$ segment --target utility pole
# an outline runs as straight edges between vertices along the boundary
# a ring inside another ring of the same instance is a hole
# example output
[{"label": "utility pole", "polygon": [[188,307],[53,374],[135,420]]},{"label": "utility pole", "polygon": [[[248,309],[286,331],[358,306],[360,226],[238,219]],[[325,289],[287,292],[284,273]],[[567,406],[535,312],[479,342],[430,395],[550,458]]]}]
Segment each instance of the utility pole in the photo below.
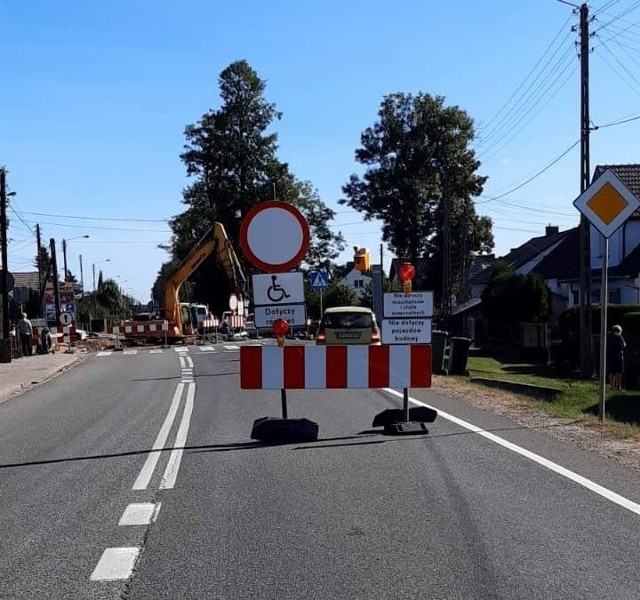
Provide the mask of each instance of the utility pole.
[{"label": "utility pole", "polygon": [[60,301],[59,284],[59,278],[58,273],[56,256],[55,239],[51,237],[50,242],[51,260],[53,273],[52,274],[54,290],[55,306],[55,319],[56,325],[58,324],[61,311]]},{"label": "utility pole", "polygon": [[443,272],[442,307],[442,325],[444,330],[448,330],[451,313],[452,273],[451,256],[452,252],[451,229],[451,198],[449,180],[449,175],[446,165],[440,167],[443,178]]},{"label": "utility pole", "polygon": [[9,289],[8,252],[7,225],[7,213],[6,174],[5,169],[0,167],[0,234],[2,266],[2,280],[0,283],[0,289],[2,292],[2,301],[3,321],[2,325],[3,339],[10,339],[9,300]]},{"label": "utility pole", "polygon": [[[579,230],[580,283],[580,363],[582,377],[590,377],[593,371],[592,362],[591,334],[592,330],[591,293],[590,228],[590,224],[584,215],[581,215]],[[579,8],[580,16],[580,60],[581,66],[580,89],[581,116],[580,169],[580,190],[582,194],[590,185],[590,145],[589,88],[589,42],[590,38],[589,29],[589,13],[587,4],[583,3]]]},{"label": "utility pole", "polygon": [[[39,293],[43,288],[42,279],[42,255],[41,236],[41,232],[39,224],[36,224],[37,251],[37,256],[38,278],[39,284],[38,289]],[[40,298],[40,302],[41,316],[46,318],[46,313],[44,309],[44,297],[41,293]]]},{"label": "utility pole", "polygon": [[66,242],[66,239],[63,239],[62,243],[63,255],[64,277],[65,284],[68,280],[67,256],[67,254],[66,250],[67,248]]},{"label": "utility pole", "polygon": [[82,256],[80,253],[79,258],[79,259],[81,286],[81,292],[84,296],[84,288],[83,269],[83,265]]}]

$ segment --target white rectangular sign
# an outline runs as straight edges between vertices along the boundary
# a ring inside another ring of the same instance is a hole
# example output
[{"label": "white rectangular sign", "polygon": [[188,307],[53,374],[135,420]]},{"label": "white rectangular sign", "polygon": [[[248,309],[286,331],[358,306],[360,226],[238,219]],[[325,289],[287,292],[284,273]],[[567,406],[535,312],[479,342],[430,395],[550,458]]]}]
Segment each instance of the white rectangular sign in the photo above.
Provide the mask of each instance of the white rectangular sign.
[{"label": "white rectangular sign", "polygon": [[304,304],[293,304],[291,305],[269,306],[256,306],[254,316],[256,327],[271,327],[277,319],[283,319],[291,326],[306,326],[306,312]]},{"label": "white rectangular sign", "polygon": [[384,300],[383,313],[385,318],[429,318],[433,316],[433,292],[429,291],[419,291],[421,292],[401,293],[384,293]]},{"label": "white rectangular sign", "polygon": [[303,274],[300,272],[286,272],[282,273],[262,274],[252,275],[254,306],[262,305],[293,304],[304,303],[304,289]]},{"label": "white rectangular sign", "polygon": [[381,330],[383,344],[430,344],[432,338],[431,334],[432,328],[431,319],[383,319]]}]

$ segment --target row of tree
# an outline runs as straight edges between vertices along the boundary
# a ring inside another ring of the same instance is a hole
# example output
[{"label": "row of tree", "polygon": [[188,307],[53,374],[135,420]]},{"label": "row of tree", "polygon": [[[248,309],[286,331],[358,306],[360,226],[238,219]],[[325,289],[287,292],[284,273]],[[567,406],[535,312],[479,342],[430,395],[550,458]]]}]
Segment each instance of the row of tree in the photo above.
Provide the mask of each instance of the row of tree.
[{"label": "row of tree", "polygon": [[[448,252],[451,268],[451,293],[463,297],[468,268],[474,254],[491,251],[493,244],[490,219],[476,215],[473,198],[481,194],[486,177],[476,174],[480,166],[471,147],[474,137],[473,120],[457,106],[446,106],[443,97],[420,94],[395,93],[383,98],[376,123],[364,131],[355,157],[366,169],[362,176],[352,175],[343,187],[344,197],[338,200],[362,213],[366,220],[382,220],[382,238],[397,256],[409,260],[425,259],[429,266],[424,286],[435,291],[437,303],[442,295],[444,254]],[[335,260],[344,249],[345,241],[341,232],[331,226],[336,213],[324,203],[311,182],[299,180],[277,156],[277,134],[272,127],[283,115],[265,97],[266,84],[246,61],[237,61],[229,65],[219,76],[220,108],[206,112],[197,123],[188,125],[185,130],[186,143],[181,158],[193,182],[183,190],[184,211],[171,219],[172,238],[164,247],[171,259],[162,265],[152,291],[153,297],[160,301],[165,280],[214,221],[222,222],[236,248],[241,217],[256,203],[276,197],[298,207],[311,227],[311,247],[301,268],[334,270]],[[229,284],[216,267],[215,257],[210,257],[183,287],[181,300],[205,302],[218,314],[227,307]],[[444,222],[448,223],[449,245],[445,244]],[[247,277],[255,271],[242,259]]]}]

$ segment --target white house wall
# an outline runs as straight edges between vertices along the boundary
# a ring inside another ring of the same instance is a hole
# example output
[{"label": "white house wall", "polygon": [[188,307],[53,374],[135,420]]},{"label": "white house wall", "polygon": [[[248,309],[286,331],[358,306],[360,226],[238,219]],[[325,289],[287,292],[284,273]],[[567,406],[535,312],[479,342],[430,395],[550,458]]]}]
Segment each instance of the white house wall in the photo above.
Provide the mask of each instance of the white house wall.
[{"label": "white house wall", "polygon": [[[347,273],[344,278],[345,283],[351,288],[352,288],[358,297],[361,298],[364,293],[364,290],[367,285],[371,283],[372,278],[366,275],[364,275],[359,271],[353,269]],[[363,280],[363,287],[355,287],[355,280]]]}]

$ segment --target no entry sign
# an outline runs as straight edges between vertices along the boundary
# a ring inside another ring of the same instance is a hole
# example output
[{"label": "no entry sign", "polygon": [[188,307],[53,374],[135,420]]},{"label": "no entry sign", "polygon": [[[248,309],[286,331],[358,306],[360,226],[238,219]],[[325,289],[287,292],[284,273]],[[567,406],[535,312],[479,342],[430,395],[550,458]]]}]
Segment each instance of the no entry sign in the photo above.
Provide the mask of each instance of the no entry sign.
[{"label": "no entry sign", "polygon": [[308,225],[302,214],[293,206],[285,202],[273,200],[260,203],[253,207],[247,214],[241,223],[240,234],[240,244],[247,259],[256,267],[266,272],[283,272],[291,270],[301,262],[308,250],[310,237]]}]

